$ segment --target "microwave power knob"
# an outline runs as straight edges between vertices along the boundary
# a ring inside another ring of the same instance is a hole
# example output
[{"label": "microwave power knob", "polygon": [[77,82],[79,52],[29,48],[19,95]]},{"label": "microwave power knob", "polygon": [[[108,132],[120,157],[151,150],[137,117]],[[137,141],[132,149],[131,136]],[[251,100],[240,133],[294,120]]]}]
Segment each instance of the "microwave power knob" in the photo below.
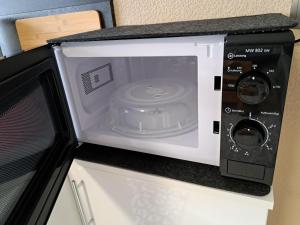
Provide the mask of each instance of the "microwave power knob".
[{"label": "microwave power knob", "polygon": [[248,119],[244,119],[237,123],[232,132],[232,137],[235,143],[242,148],[245,149],[249,150],[257,148],[263,146],[267,138],[267,132],[268,132],[265,127],[259,122],[255,120]]},{"label": "microwave power knob", "polygon": [[270,93],[270,82],[268,77],[263,74],[256,71],[255,72],[251,72],[242,76],[237,85],[237,94],[240,100],[245,103],[251,105],[258,104],[262,102],[267,98]]}]

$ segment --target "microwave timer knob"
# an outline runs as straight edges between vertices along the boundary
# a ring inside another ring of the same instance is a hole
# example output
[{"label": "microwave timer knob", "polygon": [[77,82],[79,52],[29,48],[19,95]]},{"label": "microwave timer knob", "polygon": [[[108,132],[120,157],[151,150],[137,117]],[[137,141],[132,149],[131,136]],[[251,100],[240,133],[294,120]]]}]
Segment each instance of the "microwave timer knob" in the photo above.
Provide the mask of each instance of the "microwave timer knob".
[{"label": "microwave timer knob", "polygon": [[264,145],[268,136],[268,132],[265,126],[258,121],[250,119],[246,119],[239,121],[233,129],[232,133],[232,137],[236,145],[240,146],[241,148],[249,150],[260,147]]},{"label": "microwave timer knob", "polygon": [[237,86],[237,94],[240,100],[245,103],[251,105],[258,104],[264,101],[268,96],[270,92],[270,82],[268,77],[263,74],[256,71],[246,74],[239,79]]}]

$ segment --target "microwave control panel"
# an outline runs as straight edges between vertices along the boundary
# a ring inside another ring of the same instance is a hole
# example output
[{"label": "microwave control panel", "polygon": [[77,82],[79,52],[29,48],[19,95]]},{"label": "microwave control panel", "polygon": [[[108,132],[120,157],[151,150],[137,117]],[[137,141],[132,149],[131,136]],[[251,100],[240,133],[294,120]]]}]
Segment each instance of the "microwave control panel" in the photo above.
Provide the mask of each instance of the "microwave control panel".
[{"label": "microwave control panel", "polygon": [[231,35],[227,36],[225,42],[223,72],[222,95],[221,133],[220,160],[220,168],[222,175],[250,180],[271,185],[272,182],[281,127],[281,123],[283,114],[293,47],[294,35],[289,31],[288,32],[235,35]]}]

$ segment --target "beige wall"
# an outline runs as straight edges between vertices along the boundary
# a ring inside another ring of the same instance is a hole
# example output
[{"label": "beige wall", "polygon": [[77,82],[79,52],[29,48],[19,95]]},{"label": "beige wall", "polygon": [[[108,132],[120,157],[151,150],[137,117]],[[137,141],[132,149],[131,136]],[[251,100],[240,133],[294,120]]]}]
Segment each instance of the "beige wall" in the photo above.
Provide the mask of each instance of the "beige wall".
[{"label": "beige wall", "polygon": [[[275,208],[269,215],[269,225],[300,225],[300,44],[296,44],[294,50],[293,59],[288,89],[284,115],[281,135],[274,182],[275,200]],[[295,30],[294,32],[296,37],[300,39],[300,30]]]},{"label": "beige wall", "polygon": [[234,16],[259,14],[275,12],[280,12],[286,15],[289,15],[292,0],[114,0],[115,11],[117,24],[118,25],[144,24],[175,21],[182,20],[190,20],[212,18],[218,18]]},{"label": "beige wall", "polygon": [[[145,24],[174,21],[224,17],[279,12],[289,16],[292,0],[194,0],[114,0],[117,24],[118,25]],[[300,225],[300,45],[298,44],[295,48],[287,98],[280,143],[274,182],[275,207],[269,216],[268,225]],[[298,38],[300,38],[300,31],[296,31]]]}]

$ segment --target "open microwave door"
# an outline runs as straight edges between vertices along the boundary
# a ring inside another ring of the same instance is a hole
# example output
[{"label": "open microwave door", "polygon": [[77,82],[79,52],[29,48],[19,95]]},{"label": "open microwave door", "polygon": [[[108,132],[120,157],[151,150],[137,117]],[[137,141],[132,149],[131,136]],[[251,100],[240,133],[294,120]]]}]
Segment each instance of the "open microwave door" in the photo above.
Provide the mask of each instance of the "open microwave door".
[{"label": "open microwave door", "polygon": [[46,46],[0,61],[0,225],[44,224],[47,220],[73,159],[74,149],[77,145],[76,139],[60,79],[50,47]]}]

